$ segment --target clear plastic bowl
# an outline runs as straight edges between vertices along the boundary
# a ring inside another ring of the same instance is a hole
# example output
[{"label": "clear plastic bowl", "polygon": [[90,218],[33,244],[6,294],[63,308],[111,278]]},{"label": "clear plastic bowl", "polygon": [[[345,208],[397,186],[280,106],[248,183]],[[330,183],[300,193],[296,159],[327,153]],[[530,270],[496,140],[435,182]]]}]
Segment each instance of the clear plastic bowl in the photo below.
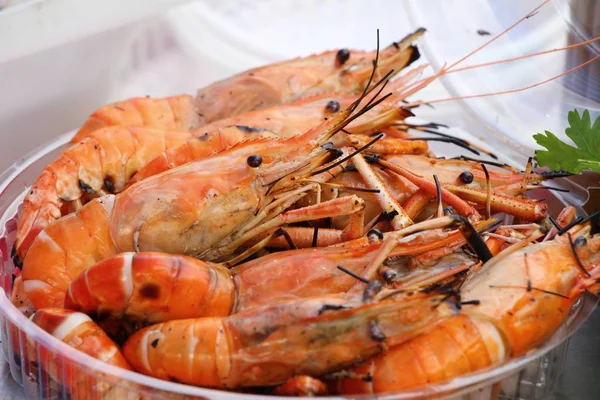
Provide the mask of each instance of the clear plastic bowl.
[{"label": "clear plastic bowl", "polygon": [[[417,62],[429,62],[436,72],[445,63],[451,64],[477,48],[533,10],[543,0],[383,0],[373,1],[351,0],[245,0],[237,2],[207,0],[188,4],[170,12],[171,23],[184,50],[209,66],[214,78],[219,79],[248,68],[276,61],[342,47],[370,50],[375,48],[375,32],[379,28],[381,45],[386,46],[419,27],[424,27],[428,30],[419,43],[423,58]],[[593,117],[600,115],[600,60],[567,76],[523,92],[454,102],[477,120],[471,132],[480,134],[494,148],[510,146],[515,149],[514,162],[523,166],[536,147],[533,135],[548,129],[568,142],[563,130],[567,127],[567,113],[575,108],[589,110]],[[552,0],[537,13],[491,45],[460,65],[465,66],[519,56],[565,46],[600,36],[600,14],[594,2],[587,0]],[[425,90],[413,96],[415,100],[429,100],[444,97],[494,93],[532,85],[559,74],[600,53],[600,41],[581,48],[548,54],[515,62],[490,66],[446,75],[441,81],[446,90],[441,92]],[[435,108],[443,107],[446,103],[437,103]]]},{"label": "clear plastic bowl", "polygon": [[[489,127],[494,134],[510,141],[526,160],[537,146],[532,136],[536,133],[550,130],[564,140],[570,141],[563,132],[568,125],[567,113],[574,109],[588,109],[594,118],[600,115],[600,60],[548,83],[520,92],[460,101],[465,110],[475,116],[482,125]],[[467,17],[464,0],[445,0],[432,7],[429,0],[409,0],[407,9],[412,26],[426,26],[428,30],[421,43],[423,53],[434,69],[439,70],[444,63],[451,64],[497,35],[541,4],[541,0],[469,1]],[[461,66],[471,65],[506,59],[557,48],[589,40],[600,35],[600,15],[597,2],[585,0],[553,0],[516,27],[465,62]],[[546,54],[509,63],[499,64],[447,75],[441,80],[452,96],[465,96],[506,91],[529,86],[558,75],[600,54],[600,42],[594,42],[580,48]],[[460,21],[460,25],[445,23],[448,21]]]},{"label": "clear plastic bowl", "polygon": [[[152,40],[146,40],[146,31],[142,30],[130,40],[136,50],[116,60],[118,74],[107,98],[122,98],[149,94],[155,96],[186,92],[251,67],[292,56],[303,55],[331,48],[342,47],[369,49],[374,47],[375,29],[380,27],[382,45],[397,40],[418,26],[424,25],[430,30],[425,37],[425,54],[430,62],[442,61],[442,54],[430,47],[438,35],[454,32],[453,53],[444,55],[450,62],[474,48],[471,43],[461,42],[457,23],[447,24],[439,21],[456,21],[445,16],[442,8],[425,24],[427,15],[416,16],[417,4],[449,7],[445,2],[423,0],[418,2],[382,0],[372,4],[359,0],[347,0],[341,8],[338,0],[284,1],[275,8],[269,0],[242,1],[236,3],[212,0],[180,7],[167,15],[169,30],[150,20]],[[45,333],[18,312],[5,295],[0,295],[0,331],[3,351],[15,380],[22,384],[28,398],[89,398],[91,391],[78,395],[67,391],[66,378],[86,381],[87,388],[115,386],[101,398],[127,399],[150,398],[170,398],[245,399],[259,396],[218,391],[167,382],[114,368],[78,352]],[[552,393],[563,364],[569,336],[583,323],[595,306],[597,299],[586,294],[568,321],[548,342],[525,357],[514,360],[498,368],[477,372],[446,383],[401,393],[385,394],[380,398],[531,399],[546,399]],[[495,119],[486,114],[489,104],[478,109],[462,103],[440,103],[435,109],[419,108],[419,117],[451,125],[449,132],[496,151],[503,161],[521,165],[528,149],[518,144],[521,136],[527,140],[532,134],[545,129],[554,129],[548,119],[538,120],[528,113],[524,119],[532,126],[526,126],[515,120],[513,125],[495,125]],[[10,254],[16,228],[16,216],[23,196],[42,169],[58,155],[71,134],[67,134],[45,145],[9,168],[0,178],[0,278],[4,292],[10,295],[13,267]],[[46,352],[54,354],[62,367],[55,382],[33,362]],[[432,98],[463,93],[447,79],[420,93],[416,98]],[[459,149],[449,149],[442,144],[433,144],[432,150],[440,155],[455,156]],[[496,109],[500,111],[518,109],[521,103],[505,98]],[[543,43],[538,41],[529,48],[519,36],[521,51],[538,51]],[[553,15],[563,11],[559,8],[550,8]],[[498,23],[502,25],[513,20],[507,17]],[[562,203],[552,205],[554,215]],[[277,27],[279,35],[268,34]],[[523,8],[513,8],[515,16]],[[489,3],[474,0],[473,5]],[[369,12],[378,19],[368,18]],[[493,83],[503,83],[497,77]],[[566,112],[555,117],[564,118]],[[460,18],[461,24],[469,18]]]},{"label": "clear plastic bowl", "polygon": [[[3,354],[10,365],[11,374],[18,383],[22,384],[28,398],[72,399],[77,398],[127,399],[150,398],[175,399],[199,398],[206,399],[243,399],[256,398],[260,396],[199,388],[160,380],[110,366],[77,351],[43,331],[18,311],[9,301],[14,267],[10,255],[15,236],[17,215],[23,198],[31,184],[46,165],[58,156],[73,133],[69,133],[38,149],[13,166],[0,176],[0,281],[2,286],[0,292],[0,336]],[[590,295],[584,295],[572,312],[568,320],[545,344],[528,355],[511,361],[498,367],[463,376],[447,383],[431,385],[409,391],[383,394],[378,397],[384,399],[446,398],[451,399],[545,399],[553,392],[562,367],[567,349],[566,339],[582,325],[595,306],[598,299]],[[58,366],[58,375],[52,379],[35,361],[48,354],[54,358]],[[84,382],[82,392],[70,394],[67,388],[70,382]],[[94,391],[106,390],[107,386],[111,389],[93,397]],[[366,398],[364,395],[351,398]]]}]

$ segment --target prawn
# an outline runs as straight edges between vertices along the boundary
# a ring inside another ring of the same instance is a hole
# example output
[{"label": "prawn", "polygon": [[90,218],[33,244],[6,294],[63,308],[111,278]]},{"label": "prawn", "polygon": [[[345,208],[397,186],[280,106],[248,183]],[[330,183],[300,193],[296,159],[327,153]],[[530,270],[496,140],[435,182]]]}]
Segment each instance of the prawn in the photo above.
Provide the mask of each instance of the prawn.
[{"label": "prawn", "polygon": [[[327,93],[309,97],[293,102],[253,111],[222,119],[193,130],[194,136],[183,146],[167,150],[135,175],[130,184],[137,182],[167,170],[204,157],[208,154],[222,150],[241,141],[264,136],[265,132],[284,139],[300,135],[331,117],[340,110],[348,107],[359,98],[354,94],[343,94]],[[346,146],[359,147],[370,140],[366,135],[379,130],[393,131],[396,138],[383,139],[388,148],[384,149],[381,142],[374,144],[373,151],[385,150],[386,153],[405,153],[424,154],[428,149],[427,143],[423,141],[406,141],[402,139],[403,134],[392,126],[401,122],[406,118],[413,115],[410,111],[401,107],[402,98],[393,95],[394,91],[399,91],[415,74],[411,73],[392,82],[388,87],[392,95],[368,113],[349,124],[344,130],[352,135],[337,135],[331,138],[335,147]],[[238,127],[246,135],[231,135],[238,132],[222,131],[228,127]]]},{"label": "prawn", "polygon": [[[31,318],[32,322],[56,338],[64,342],[75,349],[84,353],[102,362],[127,370],[131,370],[130,366],[123,356],[120,349],[108,336],[104,331],[85,314],[57,308],[47,308],[36,311]],[[119,397],[123,395],[120,388],[103,381],[90,388],[88,375],[81,372],[80,368],[68,362],[62,362],[60,357],[53,355],[43,346],[39,346],[39,352],[33,351],[29,352],[36,355],[37,362],[54,381],[64,384],[68,389],[71,397],[85,399],[91,397],[91,392],[105,396],[114,396]]]},{"label": "prawn", "polygon": [[320,376],[355,363],[378,353],[384,348],[411,338],[425,328],[441,322],[455,313],[455,307],[445,302],[440,303],[440,296],[369,303],[337,296],[326,296],[305,299],[261,307],[226,317],[189,319],[165,322],[142,329],[133,334],[123,346],[123,353],[130,364],[141,373],[163,379],[197,385],[221,388],[238,388],[279,384],[296,375]]},{"label": "prawn", "polygon": [[[226,119],[202,128],[204,134],[113,126],[95,131],[78,143],[72,145],[55,161],[47,166],[35,182],[24,201],[16,238],[13,260],[19,266],[36,235],[53,221],[95,197],[108,193],[113,194],[120,193],[126,186],[166,170],[226,149],[241,142],[255,138],[286,138],[298,135],[323,121],[332,112],[327,110],[330,99],[326,104],[321,95],[318,99],[305,100],[290,106],[285,105]],[[362,121],[362,129],[374,129],[387,121],[410,115],[408,111],[394,106],[389,100],[372,110],[373,125]],[[393,152],[421,152],[427,150],[427,142],[396,140]],[[348,95],[341,97],[343,106],[350,106],[357,96]],[[296,115],[295,119],[290,120],[290,115]],[[264,121],[259,127],[258,120]]]},{"label": "prawn", "polygon": [[529,245],[530,239],[543,237],[543,232],[533,235],[501,252],[468,277],[460,290],[462,304],[466,304],[458,315],[441,323],[434,328],[399,345],[392,347],[361,366],[355,367],[347,377],[334,382],[337,392],[347,394],[387,392],[443,381],[504,362],[513,357],[519,357],[542,343],[565,321],[571,308],[587,286],[593,286],[599,277],[598,270],[600,235],[590,233],[595,229],[589,224],[573,227],[567,234],[554,239]]},{"label": "prawn", "polygon": [[[347,292],[355,282],[353,278],[339,270],[337,266],[343,266],[346,270],[356,274],[362,274],[367,266],[380,254],[381,242],[375,242],[370,244],[339,247],[291,250],[270,254],[229,269],[219,264],[203,261],[180,255],[148,252],[132,253],[122,253],[106,259],[87,269],[69,283],[64,304],[65,308],[86,313],[102,320],[109,318],[119,320],[124,317],[143,323],[154,323],[177,319],[213,316],[224,316],[260,306],[308,297]],[[408,256],[456,242],[463,246],[466,242],[458,230],[436,232],[427,230],[448,222],[428,221],[393,233],[398,242],[388,257]],[[423,229],[427,231],[425,236],[403,235]],[[479,224],[475,229],[484,229],[488,224]]]},{"label": "prawn", "polygon": [[[369,52],[345,49],[340,49],[311,56],[289,60],[249,70],[201,89],[197,93],[195,98],[188,95],[175,96],[162,99],[146,98],[134,98],[105,106],[93,112],[71,141],[75,143],[99,128],[112,125],[128,126],[133,125],[161,129],[189,131],[218,120],[246,112],[297,100],[301,98],[322,93],[350,93],[357,94],[364,90],[370,77],[375,51]],[[396,73],[418,59],[420,55],[417,48],[411,44],[423,35],[425,29],[419,29],[379,52],[379,76],[383,76],[392,71]]]},{"label": "prawn", "polygon": [[28,249],[38,233],[60,217],[83,204],[88,199],[110,193],[120,192],[131,176],[166,149],[178,147],[192,136],[188,132],[165,131],[133,127],[127,128],[115,126],[97,130],[86,138],[70,147],[44,169],[33,185],[23,201],[23,208],[18,224],[14,250],[16,264],[20,265]]},{"label": "prawn", "polygon": [[[290,214],[280,215],[282,211],[315,187],[315,184],[305,185],[298,176],[309,175],[330,159],[340,155],[320,148],[319,144],[323,142],[352,119],[353,109],[349,109],[299,137],[288,139],[266,148],[264,139],[247,142],[215,155],[177,168],[138,183],[118,195],[108,195],[91,201],[74,213],[59,219],[39,234],[27,253],[22,270],[25,290],[36,307],[51,304],[61,304],[69,281],[85,269],[106,258],[121,252],[132,251],[158,251],[190,255],[209,260],[228,255],[255,234],[251,228],[269,216],[274,225],[312,217],[301,210],[291,210]],[[349,197],[349,202],[331,207],[325,202],[322,209],[338,213],[341,207],[350,213],[360,210],[362,204]]]}]

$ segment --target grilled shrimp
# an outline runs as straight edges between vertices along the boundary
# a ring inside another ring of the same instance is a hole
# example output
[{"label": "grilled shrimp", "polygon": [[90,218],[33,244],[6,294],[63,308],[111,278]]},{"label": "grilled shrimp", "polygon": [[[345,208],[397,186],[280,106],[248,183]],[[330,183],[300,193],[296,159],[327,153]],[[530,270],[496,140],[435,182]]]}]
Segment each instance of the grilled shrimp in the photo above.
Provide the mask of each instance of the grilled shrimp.
[{"label": "grilled shrimp", "polygon": [[143,128],[108,127],[95,132],[78,143],[71,146],[56,160],[47,166],[33,184],[23,203],[23,210],[19,219],[14,251],[19,260],[23,260],[28,249],[38,233],[55,220],[84,203],[88,199],[109,193],[119,193],[126,183],[138,170],[167,149],[180,147],[192,136],[188,132],[165,131]]},{"label": "grilled shrimp", "polygon": [[[288,138],[299,135],[328,119],[335,113],[350,106],[359,97],[354,94],[333,94],[327,93],[272,107],[244,113],[216,121],[194,130],[194,137],[181,147],[167,150],[134,176],[133,183],[164,171],[204,157],[208,153],[222,150],[241,141],[274,134],[282,138]],[[392,125],[402,122],[408,117],[413,115],[409,110],[401,108],[403,98],[393,95],[379,105],[347,126],[346,131],[354,135],[336,135],[331,139],[336,147],[352,145],[359,148],[372,138],[364,139],[364,134],[387,129],[397,131]],[[373,151],[384,150],[388,153],[400,153],[423,154],[429,150],[425,141],[406,141],[399,138],[391,138],[382,140],[388,145],[386,149],[382,149],[381,141],[375,144]],[[391,93],[404,87],[413,75],[402,77],[387,85]],[[226,127],[238,127],[238,131],[222,132]]]},{"label": "grilled shrimp", "polygon": [[[289,60],[249,70],[199,90],[195,98],[186,95],[176,96],[164,99],[135,98],[102,107],[94,112],[71,141],[75,143],[99,128],[111,125],[129,126],[134,125],[160,129],[189,130],[201,127],[212,122],[248,111],[255,110],[289,102],[308,96],[324,93],[360,93],[367,85],[376,53],[345,49]],[[379,52],[378,71],[379,76],[384,76],[390,71],[398,72],[420,57],[417,47],[410,45],[424,33],[424,29],[420,29],[398,42]]]},{"label": "grilled shrimp", "polygon": [[[337,266],[343,266],[346,270],[359,275],[363,273],[368,265],[381,253],[381,241],[370,244],[356,241],[344,247],[316,248],[285,251],[267,255],[240,265],[230,270],[219,264],[197,260],[186,256],[161,253],[122,253],[104,260],[81,273],[69,285],[64,304],[65,308],[83,312],[103,320],[108,317],[118,319],[125,316],[138,322],[153,323],[177,319],[211,316],[223,316],[265,305],[307,297],[347,292],[356,282],[351,276],[339,270]],[[410,256],[448,245],[461,246],[467,242],[458,230],[446,231],[435,229],[404,237],[402,232],[413,232],[432,227],[438,221],[432,221],[413,226],[406,230],[390,234],[399,241],[387,257]],[[476,227],[482,230],[486,223]]]},{"label": "grilled shrimp", "polygon": [[205,318],[171,321],[151,326],[136,332],[128,339],[123,348],[124,356],[137,371],[154,377],[196,385],[225,388],[236,388],[279,384],[296,375],[302,374],[317,376],[329,373],[379,353],[384,347],[407,340],[424,329],[446,319],[454,313],[455,308],[445,302],[440,303],[440,297],[409,299],[361,304],[353,299],[345,299],[339,296],[317,297],[267,306],[221,318]]},{"label": "grilled shrimp", "polygon": [[343,378],[334,384],[338,392],[349,394],[387,392],[442,381],[487,367],[497,365],[513,357],[519,357],[542,343],[565,321],[572,306],[586,287],[592,285],[598,277],[598,264],[600,252],[600,236],[590,234],[590,225],[572,228],[568,235],[563,235],[552,240],[506,250],[509,254],[500,253],[467,279],[461,289],[462,309],[460,314],[439,324],[434,328],[406,342],[391,348],[359,367],[353,369],[351,375],[357,378]]},{"label": "grilled shrimp", "polygon": [[[26,292],[36,307],[61,304],[69,281],[85,269],[106,258],[124,251],[158,251],[190,255],[209,260],[228,255],[246,241],[254,236],[252,228],[267,217],[277,225],[292,221],[279,214],[315,185],[305,185],[299,177],[312,172],[330,159],[341,154],[321,149],[319,145],[351,120],[352,109],[344,111],[305,134],[267,146],[268,139],[247,142],[215,155],[166,172],[132,186],[124,192],[92,200],[76,212],[58,220],[39,234],[30,248],[24,261],[23,278]],[[351,210],[361,206],[360,202],[350,199],[346,207]],[[311,217],[298,210],[293,213],[294,218]]]},{"label": "grilled shrimp", "polygon": [[[107,335],[104,331],[85,314],[57,308],[45,308],[37,311],[31,318],[33,322],[53,336],[74,348],[102,362],[128,370],[132,369],[123,356],[120,349]],[[67,387],[71,398],[84,399],[99,396],[103,398],[111,397],[120,398],[124,395],[118,385],[111,385],[107,382],[100,382],[94,386],[90,386],[89,377],[79,366],[74,366],[70,363],[62,360],[59,356],[52,354],[41,345],[38,352],[31,351],[30,354],[36,354],[38,365],[42,367],[51,378]]]}]

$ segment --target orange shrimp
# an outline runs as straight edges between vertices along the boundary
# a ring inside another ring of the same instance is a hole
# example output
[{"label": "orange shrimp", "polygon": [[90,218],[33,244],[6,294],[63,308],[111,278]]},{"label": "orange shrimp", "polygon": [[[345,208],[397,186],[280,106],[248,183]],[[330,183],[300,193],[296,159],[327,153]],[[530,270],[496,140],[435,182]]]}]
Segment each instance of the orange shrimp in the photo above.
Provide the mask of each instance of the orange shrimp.
[{"label": "orange shrimp", "polygon": [[[356,94],[331,94],[327,93],[268,108],[247,112],[213,122],[193,131],[194,137],[181,147],[167,150],[135,175],[131,184],[167,170],[204,157],[213,152],[222,150],[241,141],[272,134],[282,138],[288,138],[299,135],[326,120],[341,109],[345,109],[358,99]],[[332,138],[335,147],[351,145],[359,148],[371,139],[362,135],[384,129],[395,129],[393,125],[402,122],[406,118],[413,115],[409,110],[401,108],[403,99],[393,95],[368,113],[349,124],[345,130],[354,135],[337,135]],[[429,150],[426,141],[406,141],[401,138],[389,138],[375,143],[371,149],[376,152],[422,154]],[[404,87],[415,74],[409,74],[396,80],[387,86],[392,94]],[[239,132],[223,131],[227,127],[239,127]]]},{"label": "orange shrimp", "polygon": [[[96,316],[103,320],[107,317],[119,319],[124,316],[143,322],[155,323],[169,320],[210,316],[223,316],[261,306],[306,297],[347,292],[356,281],[338,269],[339,265],[356,274],[362,274],[366,268],[380,252],[380,242],[362,245],[355,244],[347,247],[318,248],[284,251],[267,255],[240,265],[230,270],[218,264],[198,260],[180,255],[147,252],[135,253],[122,253],[104,260],[84,271],[69,284],[64,303],[65,308]],[[421,234],[402,238],[404,232],[412,232],[437,226],[437,220],[415,225],[404,231],[394,232],[393,236],[399,240],[389,257],[406,256],[457,242],[462,246],[466,242],[459,231],[428,230]]]},{"label": "orange shrimp", "polygon": [[[132,369],[123,356],[117,345],[108,337],[106,333],[85,314],[57,308],[45,308],[37,311],[31,318],[33,322],[48,333],[72,347],[102,362],[128,370]],[[30,352],[36,355],[36,360],[49,376],[67,387],[72,398],[86,399],[93,395],[120,397],[121,393],[119,387],[103,382],[95,386],[90,387],[88,374],[82,372],[79,367],[64,361],[58,356],[51,353],[40,345],[39,352]]]},{"label": "orange shrimp", "polygon": [[[305,184],[299,177],[309,175],[328,160],[340,155],[320,148],[320,144],[350,121],[353,110],[346,110],[302,136],[277,141],[275,145],[265,146],[267,138],[245,143],[215,155],[166,172],[132,186],[124,192],[92,200],[75,213],[58,220],[39,234],[27,253],[22,270],[25,290],[36,307],[61,304],[69,281],[85,269],[110,256],[127,251],[159,251],[197,256],[209,260],[228,255],[255,235],[253,228],[266,219],[270,222],[257,227],[258,231],[286,223],[310,219],[311,215],[301,210],[293,210],[283,216],[281,212],[315,187],[314,183]],[[326,202],[321,209],[337,212],[345,210],[349,213],[360,210],[362,203],[349,197],[345,204],[329,206]],[[330,174],[322,174],[324,180],[329,179]]]},{"label": "orange shrimp", "polygon": [[110,193],[119,193],[126,183],[138,170],[167,149],[180,147],[192,136],[188,132],[165,131],[143,128],[127,128],[115,126],[97,130],[89,136],[65,150],[58,159],[48,165],[33,184],[23,203],[23,209],[19,219],[14,252],[17,257],[13,257],[16,265],[20,265],[28,249],[38,233],[54,221],[91,198]]},{"label": "orange shrimp", "polygon": [[[163,99],[141,98],[134,98],[105,106],[95,111],[83,125],[71,141],[75,143],[99,128],[111,125],[128,126],[132,125],[163,129],[188,131],[227,117],[296,100],[304,97],[322,93],[360,93],[366,86],[371,74],[372,64],[376,52],[341,49],[307,57],[289,60],[249,70],[199,90],[195,98],[187,95],[176,96]],[[424,33],[424,29],[420,29],[398,42],[379,52],[379,76],[383,76],[392,70],[396,73],[416,60],[420,57],[417,47],[410,45]]]},{"label": "orange shrimp", "polygon": [[121,126],[125,127],[132,126],[144,127],[161,130],[182,131],[188,131],[203,124],[202,119],[196,112],[193,104],[194,100],[192,96],[186,95],[180,95],[163,98],[138,97],[118,102],[102,107],[91,114],[71,140],[71,143],[77,143],[97,130],[111,126]]},{"label": "orange shrimp", "polygon": [[590,225],[571,229],[573,239],[568,235],[527,246],[530,238],[503,251],[470,276],[461,288],[461,298],[464,305],[460,314],[443,322],[434,328],[406,342],[391,348],[361,366],[352,369],[351,375],[355,377],[342,379],[331,385],[340,393],[351,394],[388,392],[443,381],[487,367],[497,365],[513,357],[521,356],[544,341],[565,321],[571,308],[583,290],[595,282],[599,272],[593,269],[599,264],[600,236],[590,234]]},{"label": "orange shrimp", "polygon": [[84,271],[69,284],[64,304],[65,308],[95,316],[102,321],[108,317],[119,319],[124,316],[133,317],[137,320],[153,323],[175,319],[182,319],[195,317],[228,315],[232,311],[235,299],[234,281],[230,271],[221,265],[194,259],[186,256],[161,253],[142,252],[140,253],[122,253],[104,260]]},{"label": "orange shrimp", "polygon": [[136,370],[150,376],[196,385],[225,388],[236,388],[279,384],[296,375],[320,376],[357,362],[380,352],[383,347],[402,342],[416,335],[425,328],[445,320],[455,313],[455,307],[445,302],[440,303],[440,297],[395,300],[362,304],[353,299],[346,299],[339,296],[317,297],[267,306],[221,318],[202,318],[171,321],[151,326],[138,331],[129,338],[123,347],[124,356]]}]

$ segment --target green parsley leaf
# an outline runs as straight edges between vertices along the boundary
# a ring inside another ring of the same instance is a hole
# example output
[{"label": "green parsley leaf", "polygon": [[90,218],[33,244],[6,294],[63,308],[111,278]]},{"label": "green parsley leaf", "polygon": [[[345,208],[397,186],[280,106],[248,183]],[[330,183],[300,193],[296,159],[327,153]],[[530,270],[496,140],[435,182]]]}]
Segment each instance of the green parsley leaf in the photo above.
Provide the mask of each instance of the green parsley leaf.
[{"label": "green parsley leaf", "polygon": [[552,133],[548,131],[543,134],[539,133],[533,136],[537,143],[548,150],[535,150],[535,158],[540,166],[546,166],[555,171],[565,171],[577,174],[586,169],[600,172],[600,117],[596,119],[592,127],[590,114],[588,110],[584,111],[581,117],[577,110],[569,112],[568,117],[570,127],[565,130],[566,135],[574,142],[577,147],[574,147],[562,141]]}]

